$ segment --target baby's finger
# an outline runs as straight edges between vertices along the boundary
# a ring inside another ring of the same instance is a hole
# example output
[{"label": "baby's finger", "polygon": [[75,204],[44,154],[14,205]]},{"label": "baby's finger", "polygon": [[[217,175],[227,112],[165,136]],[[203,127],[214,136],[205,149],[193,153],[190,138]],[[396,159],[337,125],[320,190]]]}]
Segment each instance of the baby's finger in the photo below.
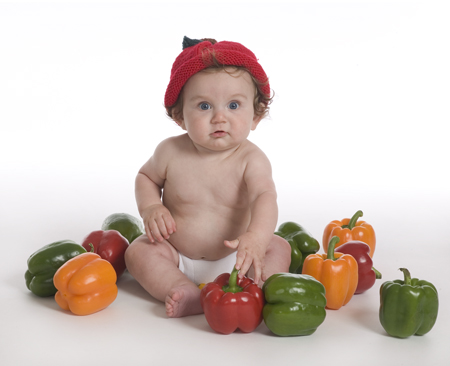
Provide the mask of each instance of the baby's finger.
[{"label": "baby's finger", "polygon": [[262,275],[262,271],[261,264],[260,262],[255,260],[253,263],[254,277],[254,281],[257,285],[261,281]]},{"label": "baby's finger", "polygon": [[236,262],[235,267],[237,270],[241,270],[243,264],[245,259],[246,254],[245,251],[239,251],[238,249],[236,256]]},{"label": "baby's finger", "polygon": [[155,240],[155,241],[162,242],[164,239],[161,234],[157,223],[155,222],[157,221],[153,221],[150,223],[150,227],[152,235]]},{"label": "baby's finger", "polygon": [[260,281],[265,282],[267,279],[268,278],[266,272],[265,261],[263,261],[261,265],[261,274]]},{"label": "baby's finger", "polygon": [[145,231],[148,238],[151,243],[154,243],[155,239],[154,239],[149,225],[146,224],[145,227]]},{"label": "baby's finger", "polygon": [[250,268],[253,262],[251,256],[247,255],[246,256],[242,264],[241,269],[238,276],[240,277],[238,278],[242,278],[246,275]]},{"label": "baby's finger", "polygon": [[165,226],[169,235],[173,234],[176,230],[175,222],[171,216],[172,215],[163,215],[163,218]]},{"label": "baby's finger", "polygon": [[226,240],[224,241],[224,245],[230,248],[235,249],[239,246],[239,239],[237,239],[230,241]]},{"label": "baby's finger", "polygon": [[169,237],[165,222],[162,216],[156,219],[156,222],[159,230],[159,234],[162,236],[156,238],[160,240],[158,241],[162,241],[164,239],[168,239]]}]

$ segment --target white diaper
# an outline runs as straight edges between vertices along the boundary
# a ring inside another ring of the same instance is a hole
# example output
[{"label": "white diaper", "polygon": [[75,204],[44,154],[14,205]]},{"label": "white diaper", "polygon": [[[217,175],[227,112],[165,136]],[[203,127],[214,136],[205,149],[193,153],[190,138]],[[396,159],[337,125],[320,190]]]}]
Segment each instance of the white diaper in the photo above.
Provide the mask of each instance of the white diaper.
[{"label": "white diaper", "polygon": [[193,260],[179,253],[179,269],[193,282],[197,285],[203,283],[205,284],[211,282],[219,275],[223,273],[231,273],[236,262],[236,252],[234,252],[227,257],[214,261],[210,261],[201,259],[199,260]]}]

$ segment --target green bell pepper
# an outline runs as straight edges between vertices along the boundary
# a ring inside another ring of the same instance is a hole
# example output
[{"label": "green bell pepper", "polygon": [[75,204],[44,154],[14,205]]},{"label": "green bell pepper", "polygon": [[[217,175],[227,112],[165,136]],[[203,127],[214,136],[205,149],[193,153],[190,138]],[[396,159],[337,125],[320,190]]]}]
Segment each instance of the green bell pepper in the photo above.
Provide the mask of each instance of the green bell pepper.
[{"label": "green bell pepper", "polygon": [[382,284],[380,288],[380,303],[379,316],[381,324],[387,333],[392,336],[400,338],[405,338],[414,335],[423,335],[429,332],[436,322],[438,310],[438,295],[435,286],[426,281],[415,278],[411,278],[410,272],[404,268],[399,268],[404,274],[404,281],[400,280],[389,281]]},{"label": "green bell pepper", "polygon": [[142,221],[135,217],[129,214],[125,213],[115,213],[108,216],[104,221],[101,228],[103,231],[114,230],[118,231],[127,239],[130,244],[138,237],[145,233],[144,228]]},{"label": "green bell pepper", "polygon": [[86,250],[80,245],[70,240],[62,240],[46,245],[31,255],[27,260],[28,269],[25,273],[25,279],[27,288],[36,295],[43,297],[55,295],[57,291],[53,283],[53,277],[56,271],[66,262],[74,257],[86,252]]},{"label": "green bell pepper", "polygon": [[318,327],[325,320],[326,314],[325,306],[326,306],[325,288],[321,283],[311,276],[305,275],[286,273],[279,273],[273,275],[267,279],[263,286],[266,303],[263,309],[263,319],[268,328],[275,334],[281,336],[290,336],[309,335],[315,332]]},{"label": "green bell pepper", "polygon": [[314,238],[300,225],[294,222],[286,222],[281,224],[275,234],[285,239],[291,245],[291,263],[288,272],[301,274],[302,272],[303,263],[306,257],[311,254],[315,254],[320,248],[319,242]]}]

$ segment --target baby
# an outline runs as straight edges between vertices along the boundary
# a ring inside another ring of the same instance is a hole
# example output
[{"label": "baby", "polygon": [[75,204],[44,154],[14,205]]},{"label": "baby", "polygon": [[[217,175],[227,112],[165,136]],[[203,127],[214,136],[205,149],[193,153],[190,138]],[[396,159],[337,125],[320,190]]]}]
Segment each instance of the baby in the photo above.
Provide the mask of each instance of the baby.
[{"label": "baby", "polygon": [[215,277],[236,267],[241,277],[247,274],[261,285],[272,274],[289,270],[291,248],[285,240],[273,234],[277,223],[277,197],[269,160],[261,150],[246,138],[267,113],[270,99],[270,89],[267,76],[253,53],[239,43],[213,40],[192,40],[185,37],[182,51],[173,64],[170,81],[164,98],[168,115],[187,133],[163,141],[156,147],[154,154],[141,168],[136,178],[136,198],[139,212],[143,219],[146,232],[129,246],[125,256],[128,271],[154,298],[165,302],[166,313],[170,318],[202,313],[199,284],[213,281]]}]

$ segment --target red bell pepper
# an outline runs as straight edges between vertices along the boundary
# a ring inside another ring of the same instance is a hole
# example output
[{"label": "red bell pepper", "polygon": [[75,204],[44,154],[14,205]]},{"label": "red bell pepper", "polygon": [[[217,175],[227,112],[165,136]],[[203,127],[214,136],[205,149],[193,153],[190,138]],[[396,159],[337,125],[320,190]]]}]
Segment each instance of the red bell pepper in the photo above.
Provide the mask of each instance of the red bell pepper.
[{"label": "red bell pepper", "polygon": [[88,251],[91,251],[90,243],[92,244],[94,249],[94,253],[97,253],[103,259],[111,263],[116,272],[117,278],[119,278],[124,272],[126,268],[124,257],[125,252],[129,245],[129,241],[116,230],[109,230],[105,231],[101,230],[97,230],[86,236],[81,245]]},{"label": "red bell pepper", "polygon": [[355,294],[361,293],[367,290],[373,286],[376,279],[381,279],[381,273],[373,267],[373,262],[370,256],[370,252],[371,248],[365,243],[361,241],[350,241],[336,248],[336,252],[352,255],[355,259],[358,265],[358,282]]},{"label": "red bell pepper", "polygon": [[237,276],[239,271],[234,268],[231,274],[225,273],[220,275],[212,282],[205,285],[202,290],[200,295],[201,303],[207,322],[214,331],[224,334],[229,334],[239,329],[246,334],[256,329],[262,320],[262,312],[264,305],[264,296],[262,290],[255,284],[253,280],[244,276],[241,280]]}]

